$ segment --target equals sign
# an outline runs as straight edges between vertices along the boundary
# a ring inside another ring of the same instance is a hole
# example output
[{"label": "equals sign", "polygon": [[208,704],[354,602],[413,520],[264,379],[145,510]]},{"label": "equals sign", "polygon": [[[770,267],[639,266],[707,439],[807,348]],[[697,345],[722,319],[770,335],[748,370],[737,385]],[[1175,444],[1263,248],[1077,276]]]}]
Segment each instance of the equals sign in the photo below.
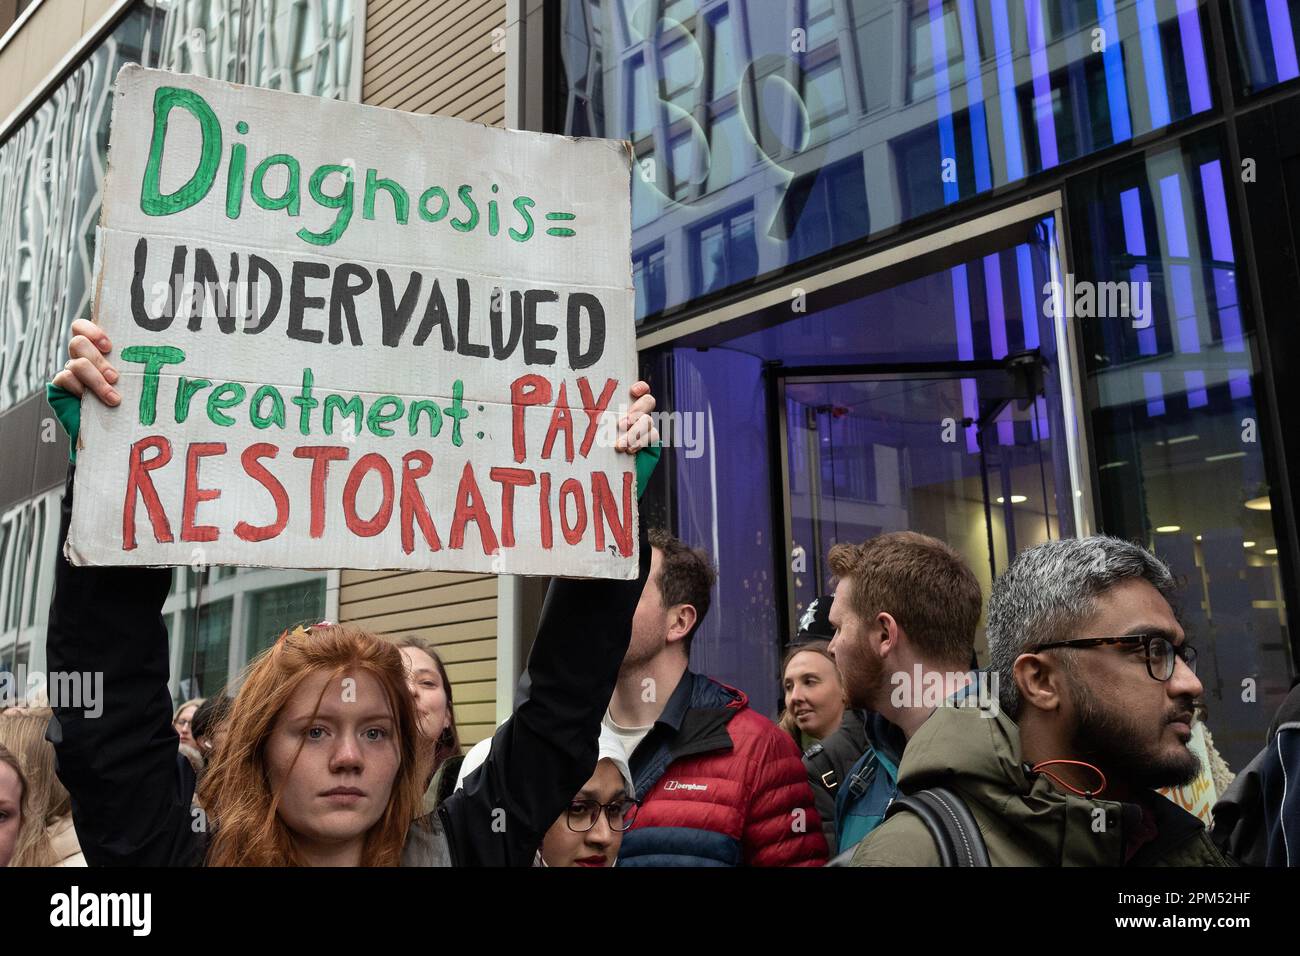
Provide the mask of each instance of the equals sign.
[{"label": "equals sign", "polygon": [[[550,212],[545,215],[546,220],[555,222],[556,221],[562,222],[575,220],[576,216],[574,213],[566,212]],[[576,234],[574,229],[565,227],[547,227],[546,234],[557,237],[571,237]]]}]

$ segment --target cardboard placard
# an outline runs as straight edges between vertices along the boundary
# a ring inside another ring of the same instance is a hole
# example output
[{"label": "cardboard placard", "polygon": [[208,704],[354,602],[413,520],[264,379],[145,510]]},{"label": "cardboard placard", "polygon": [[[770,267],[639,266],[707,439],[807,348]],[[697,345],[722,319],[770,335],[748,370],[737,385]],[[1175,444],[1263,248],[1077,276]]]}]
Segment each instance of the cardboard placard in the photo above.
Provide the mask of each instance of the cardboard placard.
[{"label": "cardboard placard", "polygon": [[233,565],[306,568],[435,569],[628,578],[636,576],[637,514],[633,456],[613,450],[617,421],[636,375],[630,248],[629,152],[626,143],[506,130],[127,66],[117,75],[103,207],[97,237],[93,318],[112,338],[122,403],[111,409],[90,396],[83,400],[73,518],[65,552],[74,564]]}]

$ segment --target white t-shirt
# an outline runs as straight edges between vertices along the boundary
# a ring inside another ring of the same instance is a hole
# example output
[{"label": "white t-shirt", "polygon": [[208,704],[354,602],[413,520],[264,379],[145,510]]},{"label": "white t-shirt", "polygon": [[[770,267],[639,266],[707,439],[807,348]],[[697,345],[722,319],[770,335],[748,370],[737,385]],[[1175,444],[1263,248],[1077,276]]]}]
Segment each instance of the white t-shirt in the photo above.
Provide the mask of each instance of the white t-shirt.
[{"label": "white t-shirt", "polygon": [[629,762],[637,747],[645,737],[653,729],[654,723],[641,727],[624,727],[615,722],[610,715],[608,709],[603,719],[603,724],[608,728],[620,739]]}]

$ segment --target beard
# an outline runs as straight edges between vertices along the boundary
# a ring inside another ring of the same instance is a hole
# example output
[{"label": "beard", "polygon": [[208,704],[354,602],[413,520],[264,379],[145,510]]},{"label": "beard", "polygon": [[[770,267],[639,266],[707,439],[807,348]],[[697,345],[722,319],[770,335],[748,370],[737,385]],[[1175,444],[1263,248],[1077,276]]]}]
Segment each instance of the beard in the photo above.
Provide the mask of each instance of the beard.
[{"label": "beard", "polygon": [[[1078,720],[1074,735],[1076,752],[1097,760],[1108,774],[1114,774],[1130,785],[1147,789],[1182,786],[1194,780],[1200,772],[1200,759],[1184,744],[1173,753],[1144,749],[1142,741],[1150,737],[1150,729],[1123,712],[1105,710],[1082,682],[1070,680],[1078,709]],[[1190,697],[1181,711],[1188,713],[1194,712]],[[1157,741],[1163,734],[1167,722],[1163,716]]]},{"label": "beard", "polygon": [[860,653],[855,655],[849,669],[843,673],[845,685],[851,707],[859,709],[878,710],[879,699],[882,691],[884,666],[883,659],[874,652],[866,638],[861,638]]}]

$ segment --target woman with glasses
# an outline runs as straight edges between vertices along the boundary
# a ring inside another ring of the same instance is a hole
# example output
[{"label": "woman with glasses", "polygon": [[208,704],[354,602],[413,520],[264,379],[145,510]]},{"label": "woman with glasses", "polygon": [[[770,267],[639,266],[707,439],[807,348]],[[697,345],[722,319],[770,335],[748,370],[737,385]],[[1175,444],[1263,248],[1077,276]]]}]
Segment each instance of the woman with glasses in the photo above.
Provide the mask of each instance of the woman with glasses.
[{"label": "woman with glasses", "polygon": [[547,831],[534,865],[550,867],[564,866],[609,867],[615,865],[621,845],[623,833],[633,825],[637,807],[633,784],[621,741],[606,727],[602,727],[597,766],[591,777]]}]

